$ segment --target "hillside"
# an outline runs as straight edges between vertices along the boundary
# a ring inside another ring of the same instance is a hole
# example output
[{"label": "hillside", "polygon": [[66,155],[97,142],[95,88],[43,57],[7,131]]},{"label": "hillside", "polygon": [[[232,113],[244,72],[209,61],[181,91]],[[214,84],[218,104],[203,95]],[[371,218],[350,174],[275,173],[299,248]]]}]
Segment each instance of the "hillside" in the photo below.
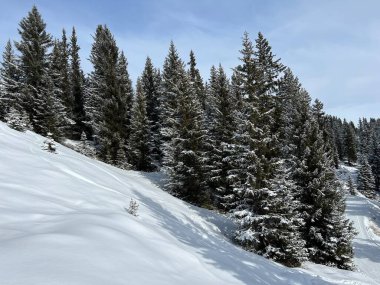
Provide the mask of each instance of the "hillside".
[{"label": "hillside", "polygon": [[[92,284],[206,284],[210,285],[237,284],[375,284],[379,277],[375,270],[380,261],[379,247],[374,244],[375,238],[368,240],[368,235],[359,235],[354,244],[357,264],[364,273],[344,271],[308,263],[305,269],[290,269],[251,253],[246,252],[231,243],[226,236],[231,231],[232,223],[226,218],[212,212],[192,206],[171,196],[160,188],[160,175],[121,170],[88,158],[60,145],[56,154],[49,153],[41,149],[44,138],[31,132],[22,133],[15,131],[0,122],[0,217],[0,279],[2,285],[13,284]],[[348,215],[360,226],[367,221],[366,200],[361,197],[350,197]],[[139,203],[138,217],[128,214],[126,210],[132,197]],[[359,229],[363,233],[369,229]]]}]

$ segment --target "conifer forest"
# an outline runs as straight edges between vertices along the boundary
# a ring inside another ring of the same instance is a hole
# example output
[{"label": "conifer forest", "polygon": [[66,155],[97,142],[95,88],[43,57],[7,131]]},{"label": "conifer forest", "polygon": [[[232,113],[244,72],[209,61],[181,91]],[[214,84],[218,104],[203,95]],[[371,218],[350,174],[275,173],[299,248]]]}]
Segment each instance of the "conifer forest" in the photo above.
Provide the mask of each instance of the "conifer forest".
[{"label": "conifer forest", "polygon": [[[107,25],[98,25],[92,33],[91,51],[87,58],[80,58],[76,28],[63,29],[60,38],[54,38],[37,7],[33,6],[17,25],[19,37],[8,41],[3,50],[0,68],[0,120],[19,132],[32,132],[48,138],[44,149],[54,153],[62,144],[86,156],[121,169],[152,175],[162,175],[162,187],[169,194],[190,204],[229,217],[234,222],[235,228],[228,238],[234,244],[248,251],[289,267],[300,267],[305,261],[346,270],[355,270],[353,240],[357,233],[352,222],[345,214],[347,195],[363,195],[373,201],[380,201],[380,118],[362,118],[355,122],[327,114],[321,101],[313,99],[290,67],[284,65],[265,36],[260,31],[248,31],[241,35],[236,35],[236,41],[241,41],[241,49],[234,52],[240,63],[231,70],[223,67],[223,62],[210,66],[208,79],[202,77],[197,64],[197,51],[189,48],[188,55],[179,54],[174,39],[169,44],[163,66],[153,66],[154,59],[147,56],[142,74],[133,83],[128,70],[128,57],[135,56],[119,47],[114,35]],[[341,165],[358,168],[357,177],[350,177],[346,189],[336,175]],[[131,201],[129,212],[138,217],[138,203]],[[90,61],[92,69],[88,74],[82,70],[83,61]]]}]

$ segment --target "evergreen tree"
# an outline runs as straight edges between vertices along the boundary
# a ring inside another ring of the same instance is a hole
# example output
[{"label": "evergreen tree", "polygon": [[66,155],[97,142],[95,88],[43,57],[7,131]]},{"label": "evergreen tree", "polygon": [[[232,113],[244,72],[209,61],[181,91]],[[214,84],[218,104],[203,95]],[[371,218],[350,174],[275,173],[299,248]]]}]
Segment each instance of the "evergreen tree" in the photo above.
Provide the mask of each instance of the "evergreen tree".
[{"label": "evergreen tree", "polygon": [[120,102],[119,106],[121,111],[120,124],[124,129],[124,135],[120,136],[126,141],[127,141],[130,135],[131,129],[130,131],[131,119],[131,113],[133,101],[133,93],[132,82],[130,79],[128,71],[128,63],[123,51],[122,50],[119,54],[117,65],[117,83],[119,87],[120,97]]},{"label": "evergreen tree", "polygon": [[76,32],[73,26],[70,42],[70,67],[69,78],[71,83],[70,88],[71,97],[73,101],[72,104],[72,117],[75,124],[72,127],[72,139],[78,139],[81,134],[85,131],[89,136],[91,133],[91,129],[86,123],[87,119],[84,106],[84,85],[82,72],[80,66],[80,62],[79,53],[80,47],[78,46]]},{"label": "evergreen tree", "polygon": [[299,158],[294,178],[297,184],[301,187],[300,200],[301,204],[300,211],[305,223],[302,229],[303,237],[306,242],[306,247],[309,252],[309,256],[312,261],[344,269],[352,269],[352,259],[353,253],[351,244],[354,233],[352,225],[344,216],[345,204],[343,194],[336,179],[333,167],[334,164],[332,160],[331,153],[326,150],[326,146],[323,137],[323,132],[320,128],[316,118],[312,116],[309,120],[305,122],[303,138],[299,147],[302,154]]},{"label": "evergreen tree", "polygon": [[[278,88],[278,77],[283,68],[279,61],[275,60],[268,43],[260,33],[256,43],[256,51],[246,33],[243,38],[243,45],[241,63],[235,70],[241,81],[241,92],[243,100],[243,111],[238,116],[239,125],[238,130],[235,134],[235,168],[231,171],[232,177],[238,177],[234,186],[234,191],[239,199],[235,214],[241,227],[236,233],[236,240],[241,242],[246,247],[264,255],[264,251],[258,249],[255,238],[251,233],[255,232],[259,235],[266,235],[262,232],[265,228],[258,225],[255,221],[264,221],[276,216],[275,207],[266,213],[262,208],[266,200],[278,185],[273,182],[279,153],[278,149],[277,136],[273,131],[274,127],[275,101],[273,94]],[[280,240],[272,240],[271,242],[274,246]]]},{"label": "evergreen tree", "polygon": [[344,147],[347,160],[348,164],[351,165],[357,161],[356,145],[356,141],[355,128],[352,122],[348,124],[345,120],[344,123],[344,132],[343,136],[344,140]]},{"label": "evergreen tree", "polygon": [[211,148],[208,154],[209,158],[207,162],[207,172],[209,176],[210,185],[213,197],[216,197],[216,203],[218,207],[229,212],[229,203],[234,196],[232,184],[229,178],[230,171],[233,171],[232,160],[233,151],[232,146],[234,133],[236,129],[234,113],[235,109],[235,105],[234,98],[231,96],[229,82],[225,73],[221,65],[220,65],[217,71],[213,66],[210,73],[208,98],[210,111],[209,132],[210,142]]},{"label": "evergreen tree", "polygon": [[45,118],[50,115],[44,112],[51,112],[41,107],[50,99],[43,96],[50,93],[47,89],[51,88],[48,71],[49,67],[49,49],[52,44],[51,36],[45,30],[46,26],[40,14],[34,5],[32,9],[28,14],[27,17],[23,18],[20,23],[19,33],[21,37],[20,41],[15,44],[20,53],[20,68],[23,87],[22,93],[26,96],[23,105],[29,116],[34,130],[38,133],[46,135],[48,131],[46,124],[44,127]]},{"label": "evergreen tree", "polygon": [[95,34],[90,57],[90,60],[94,67],[90,77],[90,95],[88,99],[89,110],[92,117],[93,125],[95,134],[99,136],[99,142],[100,146],[99,153],[100,158],[107,162],[120,165],[121,161],[126,160],[128,157],[122,158],[123,152],[125,155],[125,142],[129,135],[130,121],[129,113],[132,94],[127,68],[127,63],[123,53],[119,53],[119,51],[113,36],[107,27],[99,25]]},{"label": "evergreen tree", "polygon": [[161,115],[163,119],[163,126],[162,131],[164,142],[164,168],[169,178],[167,185],[168,190],[178,196],[188,201],[201,205],[205,205],[209,203],[204,183],[204,149],[203,140],[205,133],[202,110],[189,76],[186,72],[183,63],[180,59],[173,43],[171,42],[168,55],[165,60],[163,72]]},{"label": "evergreen tree", "polygon": [[189,72],[191,82],[199,101],[201,104],[203,110],[207,109],[206,108],[206,94],[204,84],[203,85],[203,80],[197,67],[195,56],[193,51],[191,49],[190,54],[190,61],[188,62],[189,68],[188,72]]},{"label": "evergreen tree", "polygon": [[245,216],[240,225],[242,229],[248,226],[250,231],[244,230],[242,234],[237,235],[240,243],[259,254],[291,267],[300,266],[302,262],[307,259],[307,253],[304,247],[305,243],[300,234],[299,228],[302,224],[302,219],[297,211],[298,207],[298,202],[294,199],[299,189],[291,179],[283,165],[279,165],[278,172],[269,182],[270,189],[262,189],[255,191],[252,198],[255,204],[255,215]]},{"label": "evergreen tree", "polygon": [[154,163],[157,168],[161,163],[162,158],[161,143],[161,127],[160,110],[161,78],[160,71],[154,68],[150,58],[149,57],[146,59],[144,71],[141,76],[141,86],[143,91],[146,95],[147,114],[150,126],[150,131],[153,142],[152,147],[152,156]]},{"label": "evergreen tree", "polygon": [[18,62],[13,50],[12,45],[9,40],[6,45],[0,70],[0,84],[2,88],[0,95],[0,120],[4,121],[6,116],[10,111],[10,109],[13,109],[12,114],[13,118],[16,114],[15,112],[20,113],[23,111],[22,106],[22,100],[20,92],[21,88],[19,66]]},{"label": "evergreen tree", "polygon": [[370,162],[372,170],[373,175],[375,180],[375,183],[376,191],[380,191],[380,141],[378,140],[377,140],[373,143],[375,143],[375,147],[374,147],[372,155],[370,158]]},{"label": "evergreen tree", "polygon": [[133,106],[132,115],[131,130],[131,134],[129,142],[129,147],[132,165],[134,166],[136,170],[145,171],[150,171],[153,169],[152,156],[152,147],[153,143],[149,121],[147,114],[147,102],[146,95],[142,87],[142,82],[138,78],[136,88],[136,95]]},{"label": "evergreen tree", "polygon": [[367,160],[364,157],[362,164],[362,165],[359,170],[358,179],[358,185],[357,189],[368,198],[371,199],[375,199],[376,195],[375,186],[375,180],[370,166]]},{"label": "evergreen tree", "polygon": [[53,93],[46,95],[52,97],[52,98],[48,100],[55,100],[55,106],[53,107],[59,108],[59,114],[56,115],[61,117],[56,119],[57,126],[51,126],[59,130],[60,134],[67,135],[69,130],[69,126],[71,123],[71,110],[72,104],[69,98],[70,95],[68,81],[68,75],[67,60],[69,59],[64,57],[64,51],[67,49],[62,47],[63,44],[61,42],[55,41],[53,45],[53,49],[50,57],[49,74],[51,81],[52,85],[48,91]]}]

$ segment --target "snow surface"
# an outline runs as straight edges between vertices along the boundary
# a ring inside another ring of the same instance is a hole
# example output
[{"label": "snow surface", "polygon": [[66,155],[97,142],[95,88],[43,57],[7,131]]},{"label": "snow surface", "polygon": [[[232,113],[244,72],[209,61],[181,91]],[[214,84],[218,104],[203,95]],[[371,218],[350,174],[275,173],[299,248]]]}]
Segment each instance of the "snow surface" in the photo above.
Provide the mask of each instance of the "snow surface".
[{"label": "snow surface", "polygon": [[[376,284],[375,279],[380,280],[374,269],[380,262],[379,248],[366,235],[368,229],[363,229],[364,236],[355,240],[356,260],[362,272],[350,272],[308,263],[304,269],[289,269],[257,255],[247,252],[232,244],[226,237],[233,229],[231,221],[218,214],[192,206],[171,196],[160,188],[160,174],[124,171],[83,156],[61,145],[57,145],[56,155],[42,150],[44,138],[31,132],[23,133],[12,130],[0,122],[0,285],[30,284],[47,285],[64,284],[77,285],[190,284],[224,285],[231,284],[291,284],[295,285],[324,284]],[[348,215],[361,225],[366,218],[367,201],[361,197],[350,197]],[[131,216],[126,211],[132,198],[139,203],[138,217]]]}]

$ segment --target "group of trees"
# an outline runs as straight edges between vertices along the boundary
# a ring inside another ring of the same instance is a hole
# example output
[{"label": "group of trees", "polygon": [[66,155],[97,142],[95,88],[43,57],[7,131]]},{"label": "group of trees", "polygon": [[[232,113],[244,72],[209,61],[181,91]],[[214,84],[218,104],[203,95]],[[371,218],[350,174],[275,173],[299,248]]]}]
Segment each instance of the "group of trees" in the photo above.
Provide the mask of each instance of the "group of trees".
[{"label": "group of trees", "polygon": [[[351,269],[353,227],[344,217],[344,199],[334,173],[338,148],[330,127],[335,121],[324,114],[322,103],[317,100],[313,105],[309,95],[289,68],[285,67],[273,53],[268,42],[260,32],[255,42],[251,41],[247,33],[243,37],[243,44],[240,54],[240,62],[229,79],[221,65],[211,68],[209,79],[205,84],[197,67],[195,54],[191,52],[188,64],[182,61],[172,41],[162,70],[154,67],[151,60],[147,58],[143,72],[133,88],[127,69],[127,60],[107,26],[97,26],[89,59],[94,70],[86,76],[80,68],[79,49],[74,28],[68,44],[65,31],[60,40],[54,40],[46,31],[44,22],[35,6],[21,22],[19,29],[21,40],[15,44],[18,53],[14,52],[9,41],[4,53],[1,71],[0,119],[19,129],[30,129],[42,135],[52,134],[55,139],[70,138],[85,141],[86,136],[94,140],[98,158],[119,167],[147,171],[163,169],[167,175],[167,191],[195,205],[211,207],[233,214],[239,226],[234,240],[247,249],[290,266],[298,266],[307,259],[320,263],[347,269]],[[354,162],[351,149],[346,147],[342,153],[350,162]],[[348,125],[350,136],[355,134],[355,126]]]},{"label": "group of trees", "polygon": [[337,166],[340,160],[351,166],[358,165],[359,169],[357,185],[357,189],[369,198],[373,199],[377,197],[380,190],[380,119],[376,119],[372,118],[368,120],[366,118],[360,119],[357,127],[351,122],[334,117],[328,116],[328,128],[329,138],[333,143],[334,157]]}]

